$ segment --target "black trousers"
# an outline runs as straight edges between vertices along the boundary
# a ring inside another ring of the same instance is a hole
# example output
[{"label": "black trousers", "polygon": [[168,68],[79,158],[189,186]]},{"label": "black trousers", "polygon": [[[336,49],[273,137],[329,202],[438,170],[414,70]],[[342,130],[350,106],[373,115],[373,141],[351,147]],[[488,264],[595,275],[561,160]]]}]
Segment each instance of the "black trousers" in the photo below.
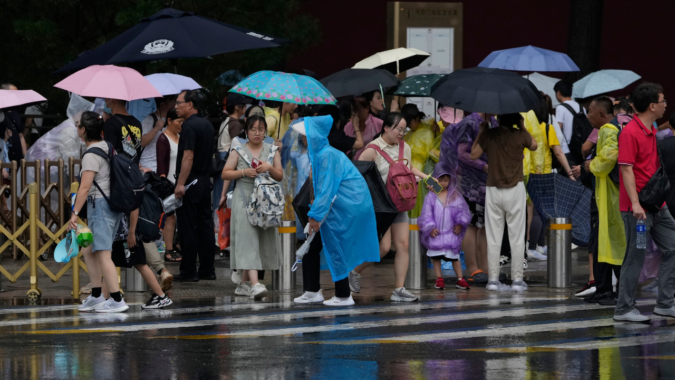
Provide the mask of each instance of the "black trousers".
[{"label": "black trousers", "polygon": [[[202,276],[209,276],[215,274],[214,265],[215,254],[214,249],[215,244],[214,227],[214,221],[212,215],[211,199],[209,186],[203,186],[199,187],[193,186],[185,194],[182,206],[176,210],[177,219],[178,235],[182,251],[182,258],[180,266],[180,274],[187,277]],[[200,178],[198,183],[204,182],[210,184],[208,177]],[[199,257],[199,270],[197,270],[197,257]]]},{"label": "black trousers", "polygon": [[546,229],[547,225],[538,213],[535,206],[534,210],[532,222],[531,221],[530,233],[529,250],[535,250],[539,246],[546,246]]},{"label": "black trousers", "polygon": [[[320,284],[320,253],[323,247],[320,232],[317,232],[317,234],[312,241],[308,253],[302,258],[303,282],[303,291],[317,292],[321,289]],[[351,292],[349,285],[348,278],[346,278],[339,281],[335,282],[335,296],[338,297],[345,298],[350,296]]]},{"label": "black trousers", "polygon": [[618,289],[621,269],[621,265],[614,265],[603,262],[598,262],[598,253],[593,254],[593,273],[595,281],[596,293],[598,294],[612,291],[612,271],[617,279],[617,291]]}]

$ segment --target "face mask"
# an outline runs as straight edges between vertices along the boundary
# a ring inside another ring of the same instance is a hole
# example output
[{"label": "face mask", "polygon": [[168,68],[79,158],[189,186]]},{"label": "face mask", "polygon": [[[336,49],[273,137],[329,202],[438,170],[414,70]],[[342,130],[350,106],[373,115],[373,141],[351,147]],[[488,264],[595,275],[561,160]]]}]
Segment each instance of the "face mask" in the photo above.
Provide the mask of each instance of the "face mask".
[{"label": "face mask", "polygon": [[104,110],[104,112],[109,114],[112,115],[112,110],[106,105],[103,110]]}]

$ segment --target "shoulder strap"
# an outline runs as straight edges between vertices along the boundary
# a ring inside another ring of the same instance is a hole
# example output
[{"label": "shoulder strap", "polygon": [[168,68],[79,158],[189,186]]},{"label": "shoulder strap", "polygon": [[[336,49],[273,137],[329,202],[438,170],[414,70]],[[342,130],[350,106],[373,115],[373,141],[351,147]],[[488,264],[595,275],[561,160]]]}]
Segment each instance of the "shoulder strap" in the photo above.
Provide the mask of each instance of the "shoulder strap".
[{"label": "shoulder strap", "polygon": [[575,115],[576,117],[577,113],[569,104],[565,103],[561,103],[561,105],[567,109],[574,117]]},{"label": "shoulder strap", "polygon": [[152,127],[154,128],[154,127],[158,120],[158,117],[153,113],[151,113],[150,116],[151,116],[153,120],[153,123]]},{"label": "shoulder strap", "polygon": [[373,144],[369,144],[366,148],[371,148],[378,152],[390,165],[394,163],[394,160],[387,154],[383,151],[381,149],[379,146]]},{"label": "shoulder strap", "polygon": [[270,145],[270,150],[267,161],[270,165],[273,165],[274,157],[278,149],[278,146],[271,144]]},{"label": "shoulder strap", "polygon": [[230,121],[230,117],[228,117],[225,121],[223,126],[222,126],[216,139],[216,143],[218,143],[221,135],[222,135],[223,131],[228,127]]},{"label": "shoulder strap", "polygon": [[251,165],[251,160],[247,153],[244,150],[242,146],[238,146],[234,147],[234,149],[242,158],[250,167]]},{"label": "shoulder strap", "polygon": [[399,140],[399,154],[398,159],[404,159],[404,153],[405,143],[403,139]]}]

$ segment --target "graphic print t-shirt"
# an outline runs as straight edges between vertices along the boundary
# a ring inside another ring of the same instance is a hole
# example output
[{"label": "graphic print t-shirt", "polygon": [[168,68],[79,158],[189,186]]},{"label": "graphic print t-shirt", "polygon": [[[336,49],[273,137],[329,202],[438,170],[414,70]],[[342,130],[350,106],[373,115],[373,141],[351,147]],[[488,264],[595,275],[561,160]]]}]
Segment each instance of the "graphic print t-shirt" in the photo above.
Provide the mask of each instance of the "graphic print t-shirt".
[{"label": "graphic print t-shirt", "polygon": [[121,115],[117,114],[109,118],[104,125],[104,140],[110,142],[113,146],[117,154],[125,154],[135,162],[139,164],[142,151],[141,143],[142,131],[142,125],[134,116],[128,115]]}]

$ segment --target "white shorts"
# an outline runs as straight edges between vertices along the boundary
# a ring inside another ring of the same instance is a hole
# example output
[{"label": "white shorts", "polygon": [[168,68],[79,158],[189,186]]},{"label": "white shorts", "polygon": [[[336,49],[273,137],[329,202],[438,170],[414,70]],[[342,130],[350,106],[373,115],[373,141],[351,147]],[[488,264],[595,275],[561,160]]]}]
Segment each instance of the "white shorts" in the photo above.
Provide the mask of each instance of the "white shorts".
[{"label": "white shorts", "polygon": [[459,254],[452,251],[453,250],[447,249],[449,250],[442,250],[438,251],[430,250],[427,251],[427,256],[433,258],[438,258],[436,259],[444,258],[450,260],[457,260],[461,257],[460,256]]}]

